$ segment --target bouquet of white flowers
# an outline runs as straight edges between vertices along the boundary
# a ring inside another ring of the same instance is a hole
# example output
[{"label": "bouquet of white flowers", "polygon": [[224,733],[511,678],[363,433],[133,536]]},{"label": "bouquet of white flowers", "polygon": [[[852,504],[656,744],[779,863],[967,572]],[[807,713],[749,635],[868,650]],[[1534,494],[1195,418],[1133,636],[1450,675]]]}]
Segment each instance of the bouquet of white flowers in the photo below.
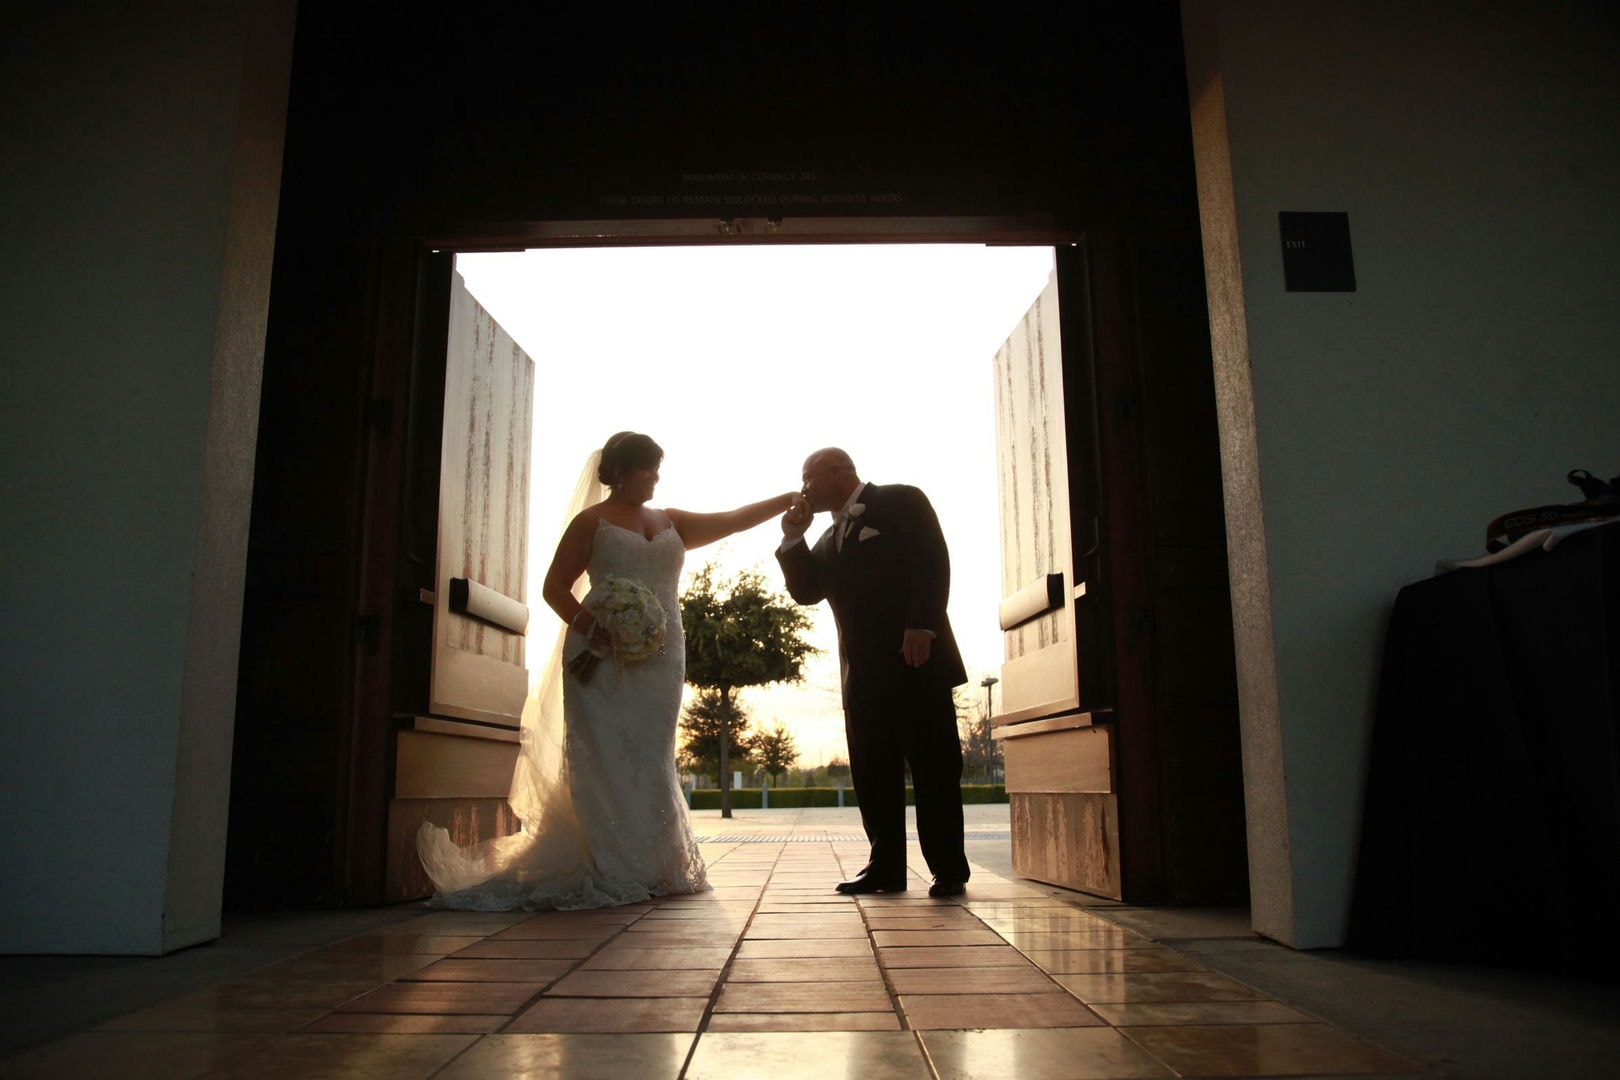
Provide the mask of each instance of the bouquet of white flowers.
[{"label": "bouquet of white flowers", "polygon": [[[653,591],[638,582],[610,575],[592,587],[583,600],[584,607],[590,611],[597,625],[612,639],[612,654],[620,664],[639,661],[663,651],[666,639],[667,614]],[[592,675],[601,657],[588,647],[569,662],[568,669],[584,680]]]}]

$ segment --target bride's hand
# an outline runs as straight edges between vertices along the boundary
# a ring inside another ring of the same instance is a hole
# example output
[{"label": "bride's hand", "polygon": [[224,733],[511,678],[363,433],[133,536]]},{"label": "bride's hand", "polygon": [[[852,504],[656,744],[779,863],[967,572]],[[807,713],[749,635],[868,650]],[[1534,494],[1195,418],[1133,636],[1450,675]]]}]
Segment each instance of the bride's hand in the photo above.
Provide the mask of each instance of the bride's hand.
[{"label": "bride's hand", "polygon": [[[598,656],[606,658],[614,652],[612,636],[603,629],[593,613],[587,608],[581,607],[571,624],[577,632],[582,634],[590,651]],[[588,628],[582,628],[581,624],[588,620]]]},{"label": "bride's hand", "polygon": [[784,537],[791,539],[801,537],[805,534],[813,517],[813,512],[802,495],[794,494],[791,497],[791,504],[781,518],[781,525]]}]

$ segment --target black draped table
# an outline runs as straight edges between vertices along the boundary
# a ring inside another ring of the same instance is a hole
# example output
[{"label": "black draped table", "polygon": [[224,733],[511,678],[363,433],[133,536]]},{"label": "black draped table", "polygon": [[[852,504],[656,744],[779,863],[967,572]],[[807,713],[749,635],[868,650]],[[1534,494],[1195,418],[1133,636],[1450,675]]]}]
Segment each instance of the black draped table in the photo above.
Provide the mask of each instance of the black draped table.
[{"label": "black draped table", "polygon": [[1346,945],[1352,950],[1372,954],[1613,974],[1620,893],[1620,522],[1568,535],[1551,552],[1539,550],[1490,566],[1457,570],[1403,587],[1396,598],[1387,633],[1370,753],[1361,844]]}]

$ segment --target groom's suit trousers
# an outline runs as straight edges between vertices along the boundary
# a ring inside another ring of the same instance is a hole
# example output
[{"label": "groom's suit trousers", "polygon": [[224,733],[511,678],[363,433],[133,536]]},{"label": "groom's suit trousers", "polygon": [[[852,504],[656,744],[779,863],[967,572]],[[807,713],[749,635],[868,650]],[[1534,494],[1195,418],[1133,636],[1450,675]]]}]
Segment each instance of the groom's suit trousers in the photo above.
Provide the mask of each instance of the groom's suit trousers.
[{"label": "groom's suit trousers", "polygon": [[912,693],[866,701],[846,707],[846,735],[850,752],[850,766],[864,828],[871,845],[870,866],[880,878],[903,871],[906,865],[905,772],[909,765],[912,780],[919,844],[930,871],[943,881],[966,882],[969,873],[964,853],[964,825],[960,790],[963,762],[950,688],[924,687]]}]

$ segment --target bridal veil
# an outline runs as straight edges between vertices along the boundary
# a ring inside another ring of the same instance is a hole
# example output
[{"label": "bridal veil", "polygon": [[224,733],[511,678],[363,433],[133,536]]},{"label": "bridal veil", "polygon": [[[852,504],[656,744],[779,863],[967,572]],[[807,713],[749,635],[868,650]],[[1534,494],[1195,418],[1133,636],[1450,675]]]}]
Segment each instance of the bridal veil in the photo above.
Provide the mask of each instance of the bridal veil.
[{"label": "bridal veil", "polygon": [[[417,847],[424,869],[436,887],[435,905],[506,910],[524,906],[525,882],[536,874],[568,877],[584,854],[570,849],[569,841],[577,832],[568,774],[564,712],[562,650],[568,627],[561,626],[525,701],[521,720],[520,745],[507,800],[521,827],[520,831],[461,848],[445,829],[425,822],[417,834]],[[604,499],[606,491],[599,479],[601,451],[594,451],[587,460],[576,483],[558,531],[559,535],[580,511]],[[584,578],[575,585],[576,596],[584,593]]]}]

